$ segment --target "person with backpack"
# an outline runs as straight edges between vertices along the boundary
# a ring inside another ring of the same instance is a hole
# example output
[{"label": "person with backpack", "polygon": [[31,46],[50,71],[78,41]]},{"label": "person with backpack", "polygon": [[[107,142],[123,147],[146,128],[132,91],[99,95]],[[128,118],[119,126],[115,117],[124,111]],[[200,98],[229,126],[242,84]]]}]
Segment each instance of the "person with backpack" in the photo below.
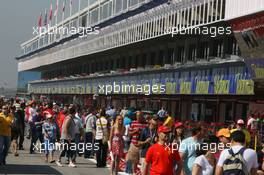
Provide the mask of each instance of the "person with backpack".
[{"label": "person with backpack", "polygon": [[254,150],[246,148],[245,146],[246,142],[244,131],[238,130],[231,133],[231,148],[229,149],[225,149],[221,154],[217,164],[216,171],[215,175],[256,175],[258,167],[257,154]]}]

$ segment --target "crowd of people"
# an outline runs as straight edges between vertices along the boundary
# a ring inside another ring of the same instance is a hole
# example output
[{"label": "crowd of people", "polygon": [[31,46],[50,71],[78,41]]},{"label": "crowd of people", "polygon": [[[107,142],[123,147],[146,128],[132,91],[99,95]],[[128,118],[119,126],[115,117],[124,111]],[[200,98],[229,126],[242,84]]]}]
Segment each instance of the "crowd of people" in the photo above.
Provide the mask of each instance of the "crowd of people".
[{"label": "crowd of people", "polygon": [[[17,99],[5,104],[1,104],[0,123],[0,165],[6,165],[6,158],[10,148],[15,157],[19,156],[19,150],[24,150],[24,137],[31,140],[29,150],[29,154],[34,154],[38,151],[44,152],[44,158],[46,163],[54,163],[61,167],[64,166],[62,159],[66,160],[68,166],[73,168],[78,165],[78,157],[82,156],[86,159],[95,159],[97,167],[107,167],[107,156],[111,157],[111,175],[116,175],[120,171],[124,171],[129,174],[135,174],[140,170],[141,174],[146,175],[214,175],[237,175],[242,174],[247,175],[264,174],[264,142],[261,137],[258,137],[258,149],[253,151],[254,145],[254,130],[251,116],[247,124],[241,119],[237,120],[235,124],[227,125],[212,129],[208,123],[195,121],[180,121],[170,116],[164,108],[160,109],[156,114],[152,114],[133,108],[116,109],[112,105],[108,108],[101,108],[91,107],[87,108],[71,104],[62,104],[36,101],[32,100],[27,102],[19,99]],[[120,165],[121,160],[125,162],[125,168],[121,170]],[[59,152],[58,156],[54,156],[55,151]]]}]

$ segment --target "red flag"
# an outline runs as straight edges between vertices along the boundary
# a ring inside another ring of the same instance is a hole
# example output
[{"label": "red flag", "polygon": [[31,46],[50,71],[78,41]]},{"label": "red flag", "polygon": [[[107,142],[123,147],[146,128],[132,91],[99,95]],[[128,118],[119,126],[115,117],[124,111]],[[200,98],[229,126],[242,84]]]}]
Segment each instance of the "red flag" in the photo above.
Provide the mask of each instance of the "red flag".
[{"label": "red flag", "polygon": [[38,27],[42,27],[42,13],[40,13],[40,15],[38,19]]},{"label": "red flag", "polygon": [[52,19],[52,13],[53,9],[52,5],[52,1],[51,0],[50,8],[49,17],[49,21],[53,20]]}]

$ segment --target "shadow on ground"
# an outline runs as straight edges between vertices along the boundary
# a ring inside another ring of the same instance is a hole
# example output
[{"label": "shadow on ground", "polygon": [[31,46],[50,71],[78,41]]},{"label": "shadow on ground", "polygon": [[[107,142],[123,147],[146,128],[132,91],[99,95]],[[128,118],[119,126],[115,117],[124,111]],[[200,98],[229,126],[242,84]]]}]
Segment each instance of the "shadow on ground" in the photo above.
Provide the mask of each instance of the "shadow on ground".
[{"label": "shadow on ground", "polygon": [[57,175],[63,175],[60,172],[53,168],[49,166],[45,165],[16,165],[12,164],[14,165],[10,165],[2,166],[0,168],[0,174],[40,174]]}]

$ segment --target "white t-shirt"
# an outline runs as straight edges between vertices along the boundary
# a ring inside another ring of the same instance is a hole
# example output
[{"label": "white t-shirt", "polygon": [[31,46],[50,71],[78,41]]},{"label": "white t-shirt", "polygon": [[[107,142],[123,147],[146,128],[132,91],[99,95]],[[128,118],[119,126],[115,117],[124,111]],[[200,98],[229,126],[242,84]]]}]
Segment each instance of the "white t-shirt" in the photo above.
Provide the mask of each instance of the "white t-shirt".
[{"label": "white t-shirt", "polygon": [[[109,123],[108,122],[104,117],[102,117],[96,120],[96,129],[95,127],[96,131],[95,138],[97,140],[102,140],[103,138],[103,132],[106,133],[108,132]],[[101,119],[101,123],[100,121]]]},{"label": "white t-shirt", "polygon": [[[252,168],[258,168],[258,164],[257,155],[255,151],[251,149],[246,149],[243,154],[243,157],[246,163],[246,165],[248,172],[250,172]],[[218,161],[217,166],[223,167],[224,162],[230,154],[229,155],[228,149],[226,149],[221,152],[220,157]],[[232,146],[231,149],[233,150],[234,154],[238,153],[243,146],[239,145],[235,146]]]},{"label": "white t-shirt", "polygon": [[33,116],[37,115],[36,114],[36,109],[31,107],[29,110],[29,121],[32,122]]},{"label": "white t-shirt", "polygon": [[202,171],[201,171],[200,175],[213,175],[214,171],[214,167],[210,164],[204,155],[200,155],[202,156],[197,157],[195,160],[194,164],[196,164],[200,166]]},{"label": "white t-shirt", "polygon": [[252,130],[257,129],[257,125],[256,127],[255,122],[256,121],[254,118],[250,118],[247,123],[247,126]]}]

